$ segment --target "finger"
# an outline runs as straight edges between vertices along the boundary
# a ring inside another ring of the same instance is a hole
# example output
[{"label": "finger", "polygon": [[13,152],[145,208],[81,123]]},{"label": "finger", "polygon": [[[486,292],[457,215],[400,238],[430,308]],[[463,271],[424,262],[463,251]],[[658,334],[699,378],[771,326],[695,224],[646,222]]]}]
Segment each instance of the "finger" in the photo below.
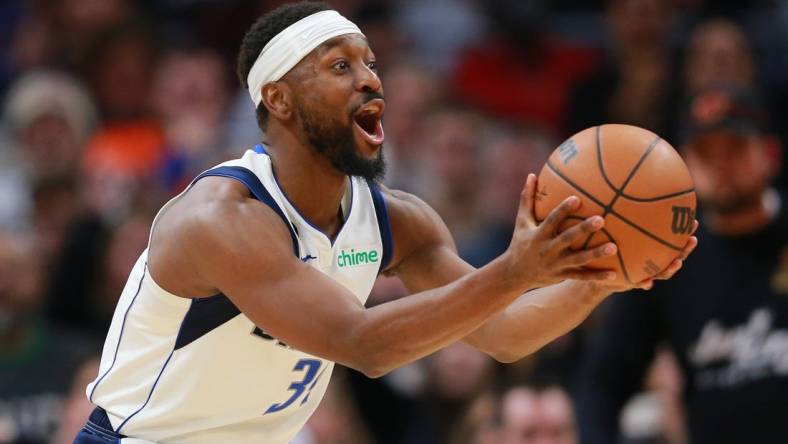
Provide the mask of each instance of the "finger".
[{"label": "finger", "polygon": [[537,180],[535,174],[531,173],[527,177],[524,187],[521,193],[520,213],[520,217],[522,217],[522,221],[532,228],[537,226],[536,220],[534,215],[534,211],[536,187],[536,182]]},{"label": "finger", "polygon": [[694,220],[692,229],[691,230],[690,235],[694,235],[699,226],[699,222],[698,220]]},{"label": "finger", "polygon": [[557,231],[559,226],[567,217],[578,209],[580,205],[580,199],[575,196],[570,196],[555,208],[553,209],[539,228],[542,235],[546,237],[552,237]]},{"label": "finger", "polygon": [[683,264],[683,260],[679,259],[675,259],[666,269],[654,276],[654,279],[664,280],[669,279],[677,272],[682,268]]},{"label": "finger", "polygon": [[604,219],[600,216],[593,216],[586,219],[581,223],[574,226],[561,233],[555,241],[559,247],[565,248],[572,244],[576,241],[585,237],[586,237],[602,228],[604,225]]},{"label": "finger", "polygon": [[575,267],[584,265],[594,260],[614,255],[617,251],[617,245],[611,242],[609,242],[592,249],[584,250],[577,252],[569,252],[563,259],[564,265]]},{"label": "finger", "polygon": [[617,273],[612,270],[603,270],[580,268],[566,270],[563,274],[566,278],[585,281],[603,281],[608,282],[616,279]]},{"label": "finger", "polygon": [[638,284],[638,288],[642,289],[643,290],[649,290],[653,288],[654,280],[652,279],[646,279]]},{"label": "finger", "polygon": [[680,260],[686,260],[689,255],[694,251],[698,244],[698,240],[695,236],[691,236],[687,241],[679,256]]}]

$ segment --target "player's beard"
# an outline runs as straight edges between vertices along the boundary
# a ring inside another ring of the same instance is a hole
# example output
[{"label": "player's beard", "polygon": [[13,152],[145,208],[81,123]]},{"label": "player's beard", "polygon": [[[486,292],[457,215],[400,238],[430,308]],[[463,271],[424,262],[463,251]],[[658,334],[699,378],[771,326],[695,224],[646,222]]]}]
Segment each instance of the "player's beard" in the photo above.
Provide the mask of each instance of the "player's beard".
[{"label": "player's beard", "polygon": [[300,102],[296,108],[297,115],[301,123],[302,129],[312,147],[319,153],[325,156],[339,172],[352,176],[359,176],[369,180],[376,180],[382,178],[385,172],[385,164],[382,145],[374,159],[368,159],[360,155],[357,150],[352,125],[352,111],[350,115],[350,125],[346,125],[321,113],[309,109]]}]

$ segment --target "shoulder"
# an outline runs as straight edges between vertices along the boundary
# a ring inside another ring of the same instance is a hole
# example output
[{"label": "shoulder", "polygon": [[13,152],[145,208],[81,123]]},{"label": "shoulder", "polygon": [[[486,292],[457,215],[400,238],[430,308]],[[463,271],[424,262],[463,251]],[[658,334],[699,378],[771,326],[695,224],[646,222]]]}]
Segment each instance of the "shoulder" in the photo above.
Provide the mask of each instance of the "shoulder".
[{"label": "shoulder", "polygon": [[199,181],[177,202],[162,217],[161,226],[164,231],[169,227],[176,231],[188,234],[195,240],[218,238],[227,238],[232,239],[245,234],[279,237],[278,234],[289,235],[285,224],[272,208],[253,197],[247,187],[237,180],[221,177],[205,177]]},{"label": "shoulder", "polygon": [[[150,271],[161,286],[174,294],[206,296],[217,293],[216,275],[230,273],[246,261],[254,262],[261,266],[280,257],[293,256],[289,230],[285,224],[272,208],[254,198],[246,187],[237,180],[221,177],[205,177],[197,182],[189,190],[162,213],[153,228],[148,261]],[[257,248],[265,244],[265,249]]]},{"label": "shoulder", "polygon": [[390,269],[395,268],[404,259],[420,249],[430,246],[447,246],[456,251],[452,236],[439,214],[427,203],[413,194],[398,190],[390,189],[383,186],[379,186],[384,197],[389,215],[394,243],[394,254]]},{"label": "shoulder", "polygon": [[389,213],[392,217],[412,219],[427,218],[434,216],[438,216],[431,206],[421,199],[413,194],[398,190],[388,188],[382,185],[378,185],[385,200]]}]

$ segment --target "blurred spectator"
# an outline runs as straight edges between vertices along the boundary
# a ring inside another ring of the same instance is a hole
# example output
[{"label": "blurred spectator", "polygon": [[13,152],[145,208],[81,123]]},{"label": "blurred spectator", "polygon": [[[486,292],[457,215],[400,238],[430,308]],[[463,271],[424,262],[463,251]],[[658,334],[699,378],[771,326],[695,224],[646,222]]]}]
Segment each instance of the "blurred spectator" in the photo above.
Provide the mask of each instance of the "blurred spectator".
[{"label": "blurred spectator", "polygon": [[388,78],[388,70],[395,67],[402,54],[406,53],[406,39],[394,22],[394,7],[390,1],[381,1],[373,2],[362,2],[356,13],[354,21],[363,31],[375,55],[376,64],[382,77]]},{"label": "blurred spectator", "polygon": [[153,38],[146,27],[136,22],[130,22],[112,29],[100,36],[91,52],[89,75],[92,88],[105,122],[89,141],[82,159],[82,169],[86,202],[91,209],[97,212],[106,220],[114,222],[123,217],[133,204],[136,192],[146,197],[152,174],[163,162],[163,137],[161,126],[153,119],[150,96],[156,58],[156,49],[153,44]]},{"label": "blurred spectator", "polygon": [[21,226],[28,222],[32,205],[32,188],[34,182],[75,177],[83,145],[96,123],[96,114],[90,97],[81,85],[66,74],[52,71],[34,71],[20,78],[10,90],[5,103],[3,123],[9,137],[8,143],[0,152],[0,215],[0,223],[6,226]]},{"label": "blurred spectator", "polygon": [[416,0],[401,0],[394,3],[398,9],[397,24],[415,56],[431,70],[440,75],[445,74],[456,65],[456,60],[462,50],[476,42],[483,36],[485,26],[481,3],[471,0],[432,0],[427,2]]},{"label": "blurred spectator", "polygon": [[223,121],[229,100],[228,81],[225,75],[224,61],[217,53],[205,48],[194,46],[173,49],[163,56],[156,73],[152,93],[152,103],[163,129],[163,162],[159,176],[166,195],[178,194],[198,174],[213,165],[225,160],[222,141]]},{"label": "blurred spectator", "polygon": [[688,42],[685,58],[684,78],[686,94],[691,96],[711,87],[722,85],[730,85],[742,88],[755,88],[755,67],[753,57],[746,36],[740,27],[730,20],[719,18],[715,18],[701,23],[694,28]]},{"label": "blurred spectator", "polygon": [[157,62],[154,36],[147,26],[137,21],[130,21],[106,30],[93,41],[86,68],[90,84],[104,119],[112,122],[142,119],[150,116],[150,105],[149,100],[154,68]]},{"label": "blurred spectator", "polygon": [[455,435],[452,444],[576,444],[578,440],[578,433],[571,400],[564,390],[556,386],[537,387],[523,386],[515,386],[508,389],[499,398],[487,392],[476,400],[468,411],[463,426],[459,429],[462,433]]},{"label": "blurred spectator", "polygon": [[523,129],[499,129],[491,138],[483,153],[484,177],[481,194],[485,209],[483,215],[478,216],[485,224],[484,235],[477,238],[469,245],[464,248],[464,259],[473,265],[479,267],[484,265],[505,251],[511,240],[518,207],[519,198],[529,173],[538,174],[555,144],[547,136],[536,131]]},{"label": "blurred spectator", "polygon": [[500,398],[490,390],[483,393],[475,400],[470,405],[462,420],[458,425],[449,444],[497,444],[500,424]]},{"label": "blurred spectator", "polygon": [[96,338],[102,338],[109,326],[118,299],[127,280],[129,271],[147,245],[153,213],[142,209],[136,209],[115,228],[108,228],[88,213],[81,216],[71,227],[67,243],[61,249],[55,269],[51,274],[51,280],[47,299],[49,317],[61,324],[80,329],[86,333],[94,334]]},{"label": "blurred spectator", "polygon": [[429,396],[422,402],[422,411],[418,419],[412,422],[412,437],[407,442],[427,443],[432,442],[444,443],[449,441],[464,413],[475,399],[491,386],[495,364],[491,358],[466,344],[459,342],[440,350],[431,359],[431,379]]},{"label": "blurred spectator", "polygon": [[418,184],[414,183],[414,171],[417,175],[422,168],[421,140],[431,128],[427,124],[428,118],[436,104],[442,97],[443,92],[437,79],[413,59],[405,58],[396,61],[386,68],[385,87],[392,94],[386,94],[386,106],[384,127],[386,136],[385,146],[387,166],[385,181],[388,186],[409,191],[417,190]]},{"label": "blurred spectator", "polygon": [[694,181],[700,204],[699,247],[673,279],[659,283],[649,295],[618,295],[607,304],[608,311],[590,345],[584,366],[579,371],[578,407],[583,443],[616,443],[619,412],[625,401],[641,387],[645,372],[659,342],[666,341],[677,358],[686,387],[684,393],[690,442],[723,444],[748,442],[775,443],[784,441],[788,426],[781,413],[788,398],[788,314],[786,274],[788,251],[788,217],[780,195],[770,187],[779,167],[780,145],[763,130],[764,110],[751,93],[730,87],[719,87],[700,93],[691,103],[683,152]]},{"label": "blurred spectator", "polygon": [[76,169],[83,145],[96,125],[96,113],[90,96],[78,82],[66,74],[50,71],[34,71],[20,78],[10,91],[6,102],[5,121],[16,142],[14,148],[25,172],[33,178],[70,176],[75,174]]},{"label": "blurred spectator", "polygon": [[550,387],[540,390],[535,390],[524,387],[515,387],[505,394],[501,402],[501,428],[498,443],[503,444],[577,444],[577,432],[571,400],[564,390],[557,387]]},{"label": "blurred spectator", "polygon": [[584,80],[574,89],[567,112],[566,128],[570,134],[592,126],[611,122],[632,124],[651,129],[670,141],[676,130],[672,113],[677,106],[675,69],[668,43],[669,27],[673,18],[673,11],[669,2],[661,0],[608,0],[605,12],[605,21],[610,39],[610,47],[604,62],[597,72]]},{"label": "blurred spectator", "polygon": [[25,233],[13,233],[0,231],[0,443],[46,443],[59,424],[61,403],[67,392],[72,376],[86,355],[92,347],[84,339],[46,324],[41,318],[43,284],[42,266],[38,249],[31,236]]},{"label": "blurred spectator", "polygon": [[569,44],[554,36],[549,35],[543,28],[543,1],[495,0],[484,3],[489,15],[496,25],[494,34],[466,52],[461,58],[453,74],[453,85],[457,99],[477,107],[497,118],[512,122],[534,125],[543,130],[558,134],[562,128],[564,110],[572,88],[576,81],[589,73],[596,65],[596,51]]},{"label": "blurred spectator", "polygon": [[119,26],[133,18],[136,13],[134,3],[127,0],[61,0],[49,7],[47,12],[51,14],[57,37],[58,57],[67,65],[78,71],[82,71],[96,61],[91,59],[91,46],[108,31]]},{"label": "blurred spectator", "polygon": [[[493,381],[495,366],[493,359],[460,341],[431,356],[426,362],[417,362],[381,379],[370,380],[353,371],[349,372],[351,387],[359,407],[359,411],[375,441],[380,444],[424,444],[449,443],[462,416],[474,399],[490,388]],[[422,370],[426,370],[427,381],[421,380]]]},{"label": "blurred spectator", "polygon": [[[758,89],[762,84],[754,54],[743,28],[733,21],[723,18],[713,18],[697,24],[689,38],[684,63],[684,88],[688,96],[709,88],[720,85],[731,85],[746,89]],[[788,126],[780,124],[779,117],[785,115],[788,110],[788,89],[779,89],[773,88],[765,97],[771,115],[777,118],[768,129],[780,138],[783,144],[788,143]],[[784,189],[786,184],[786,172],[788,172],[788,157],[782,156],[781,160],[782,168],[777,184]]]},{"label": "blurred spectator", "polygon": [[685,423],[686,419],[681,400],[681,393],[684,387],[680,369],[674,355],[668,348],[661,346],[658,350],[645,379],[644,391],[634,396],[623,408],[620,422],[622,441],[626,444],[683,444],[687,442]]},{"label": "blurred spectator", "polygon": [[421,171],[426,177],[419,178],[416,171],[410,171],[418,187],[413,191],[431,205],[442,217],[451,231],[461,255],[468,252],[466,247],[475,243],[478,236],[482,236],[484,223],[481,209],[483,194],[483,180],[484,166],[482,162],[483,144],[489,128],[487,120],[472,111],[449,108],[432,113],[426,123],[427,130],[420,143],[425,168]]}]

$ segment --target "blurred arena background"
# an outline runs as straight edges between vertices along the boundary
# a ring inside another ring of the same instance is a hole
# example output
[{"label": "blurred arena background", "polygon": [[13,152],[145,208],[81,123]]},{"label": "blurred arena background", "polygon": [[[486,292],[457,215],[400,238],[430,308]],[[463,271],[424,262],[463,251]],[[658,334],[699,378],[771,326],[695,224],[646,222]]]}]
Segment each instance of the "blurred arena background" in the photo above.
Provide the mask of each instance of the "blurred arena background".
[{"label": "blurred arena background", "polygon": [[[202,0],[7,0],[0,2],[0,102],[3,106],[0,133],[0,443],[70,443],[91,410],[83,389],[96,376],[101,342],[129,271],[146,244],[153,213],[203,169],[238,155],[261,139],[250,100],[235,78],[235,57],[242,35],[255,19],[282,1]],[[334,0],[328,2],[361,26],[376,53],[386,94],[386,184],[418,194],[436,208],[451,228],[462,256],[473,265],[482,265],[508,247],[520,190],[528,172],[537,172],[553,147],[577,130],[603,122],[631,123],[653,130],[678,147],[681,111],[688,97],[710,85],[724,82],[755,90],[764,97],[777,135],[785,141],[788,88],[788,1],[638,0]],[[300,444],[577,443],[580,439],[572,394],[585,342],[604,306],[579,328],[519,363],[503,365],[461,343],[374,381],[351,371],[337,371],[325,400],[296,442]],[[681,401],[682,379],[672,354],[665,348],[659,350],[641,389],[620,415],[623,443],[687,443]],[[404,295],[397,280],[381,277],[370,299],[372,305]]]}]

